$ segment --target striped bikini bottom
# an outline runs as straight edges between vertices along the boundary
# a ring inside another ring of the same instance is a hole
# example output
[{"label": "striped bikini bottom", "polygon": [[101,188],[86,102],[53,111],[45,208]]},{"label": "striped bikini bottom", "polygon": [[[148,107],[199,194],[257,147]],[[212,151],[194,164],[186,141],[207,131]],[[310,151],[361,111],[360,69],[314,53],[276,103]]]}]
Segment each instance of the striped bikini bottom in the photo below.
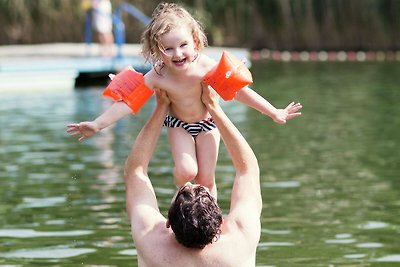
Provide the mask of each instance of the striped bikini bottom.
[{"label": "striped bikini bottom", "polygon": [[206,132],[212,130],[217,127],[214,121],[211,117],[200,121],[195,123],[188,123],[169,115],[167,115],[164,122],[163,126],[164,126],[172,128],[176,128],[181,127],[194,137],[197,137],[198,134],[202,132]]}]

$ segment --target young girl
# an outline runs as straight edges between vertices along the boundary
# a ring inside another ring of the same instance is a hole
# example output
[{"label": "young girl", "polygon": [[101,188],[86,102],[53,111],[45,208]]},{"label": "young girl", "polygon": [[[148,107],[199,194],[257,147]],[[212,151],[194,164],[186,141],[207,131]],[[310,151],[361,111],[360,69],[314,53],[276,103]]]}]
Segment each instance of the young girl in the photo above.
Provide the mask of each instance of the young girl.
[{"label": "young girl", "polygon": [[[151,61],[154,67],[144,76],[146,86],[152,89],[158,88],[166,91],[171,102],[168,116],[165,118],[164,126],[169,127],[167,131],[174,163],[174,177],[176,185],[182,185],[189,181],[195,180],[199,184],[208,187],[214,196],[216,196],[215,173],[220,137],[213,120],[201,100],[202,89],[201,84],[204,76],[218,63],[200,52],[207,44],[207,39],[201,25],[182,7],[176,4],[166,3],[160,3],[152,14],[152,20],[142,35],[143,53],[146,59]],[[298,111],[303,107],[298,103],[291,102],[285,109],[277,109],[266,100],[248,87],[244,87],[236,94],[235,99],[267,115],[280,124],[284,124],[287,120],[302,115]],[[123,101],[115,103],[94,121],[68,125],[70,136],[80,136],[79,141],[83,140],[127,115],[133,112]]]}]

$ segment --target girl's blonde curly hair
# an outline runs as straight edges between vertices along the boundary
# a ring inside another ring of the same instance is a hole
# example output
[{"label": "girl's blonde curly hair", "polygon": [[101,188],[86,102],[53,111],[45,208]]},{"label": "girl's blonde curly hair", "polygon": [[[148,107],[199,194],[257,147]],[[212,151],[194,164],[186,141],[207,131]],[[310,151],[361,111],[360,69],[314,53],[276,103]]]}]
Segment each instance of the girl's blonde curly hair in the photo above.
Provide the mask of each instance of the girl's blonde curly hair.
[{"label": "girl's blonde curly hair", "polygon": [[207,39],[202,25],[197,20],[193,18],[191,14],[181,6],[173,3],[160,3],[153,12],[151,21],[143,33],[141,38],[142,48],[142,53],[146,60],[152,62],[155,66],[160,60],[162,48],[160,41],[161,36],[169,32],[176,27],[188,27],[191,31],[195,46],[195,48],[199,53],[207,44]]}]

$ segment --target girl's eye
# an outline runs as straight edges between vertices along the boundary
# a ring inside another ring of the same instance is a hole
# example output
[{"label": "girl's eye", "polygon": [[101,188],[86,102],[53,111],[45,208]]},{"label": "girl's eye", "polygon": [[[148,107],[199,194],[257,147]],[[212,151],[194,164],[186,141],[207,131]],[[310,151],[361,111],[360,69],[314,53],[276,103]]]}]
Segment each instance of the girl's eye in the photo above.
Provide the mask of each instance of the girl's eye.
[{"label": "girl's eye", "polygon": [[187,43],[185,43],[180,46],[183,47],[187,46]]}]

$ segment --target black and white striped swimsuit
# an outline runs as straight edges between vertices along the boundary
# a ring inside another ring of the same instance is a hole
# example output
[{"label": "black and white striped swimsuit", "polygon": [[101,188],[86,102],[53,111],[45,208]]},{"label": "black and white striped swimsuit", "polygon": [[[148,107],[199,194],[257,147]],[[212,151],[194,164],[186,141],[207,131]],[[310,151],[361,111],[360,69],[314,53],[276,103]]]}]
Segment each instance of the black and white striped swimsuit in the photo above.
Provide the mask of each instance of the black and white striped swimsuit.
[{"label": "black and white striped swimsuit", "polygon": [[214,129],[217,127],[214,121],[211,117],[207,119],[205,119],[195,123],[188,123],[169,115],[167,115],[164,122],[163,126],[174,128],[182,127],[184,129],[194,137],[197,137],[198,134],[202,132],[206,132]]}]

